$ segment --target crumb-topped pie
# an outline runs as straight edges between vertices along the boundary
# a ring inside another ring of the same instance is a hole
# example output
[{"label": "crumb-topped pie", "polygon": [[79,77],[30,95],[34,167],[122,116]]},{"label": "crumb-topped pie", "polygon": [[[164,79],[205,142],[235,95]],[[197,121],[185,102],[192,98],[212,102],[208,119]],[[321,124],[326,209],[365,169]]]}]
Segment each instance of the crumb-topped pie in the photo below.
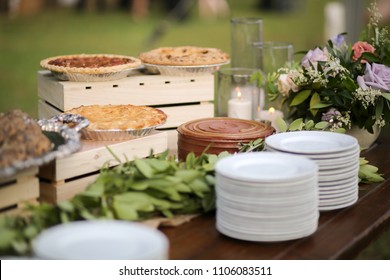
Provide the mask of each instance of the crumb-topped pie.
[{"label": "crumb-topped pie", "polygon": [[190,46],[182,46],[178,47],[165,47],[159,48],[146,52],[140,54],[139,57],[143,63],[147,63],[160,65],[181,66],[192,66],[207,65],[214,64],[225,63],[229,61],[229,55],[221,50],[216,48],[210,48]]},{"label": "crumb-topped pie", "polygon": [[114,140],[129,139],[149,134],[154,129],[165,122],[167,118],[166,114],[160,110],[155,108],[144,106],[137,106],[128,104],[130,105],[96,105],[82,106],[67,111],[66,113],[81,115],[89,120],[90,124],[86,129],[82,130],[82,136],[87,139],[100,140]]},{"label": "crumb-topped pie", "polygon": [[156,49],[146,52],[140,54],[139,57],[148,72],[155,74],[159,73],[163,75],[176,76],[202,75],[211,73],[219,69],[221,65],[229,63],[230,59],[228,54],[219,49],[189,46],[182,46],[178,47],[165,47]]},{"label": "crumb-topped pie", "polygon": [[93,81],[102,81],[119,79],[126,77],[129,71],[140,66],[142,62],[137,58],[129,56],[106,54],[78,54],[74,55],[66,55],[53,57],[45,59],[40,62],[40,66],[51,71],[60,79],[64,80],[92,82]]}]

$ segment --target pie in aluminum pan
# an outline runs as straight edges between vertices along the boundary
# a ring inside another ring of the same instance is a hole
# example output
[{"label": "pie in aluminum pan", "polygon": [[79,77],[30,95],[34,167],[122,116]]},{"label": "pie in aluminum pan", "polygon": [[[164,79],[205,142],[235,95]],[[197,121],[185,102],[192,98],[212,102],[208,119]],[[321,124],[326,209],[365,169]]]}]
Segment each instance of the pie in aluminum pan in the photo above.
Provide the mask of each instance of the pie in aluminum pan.
[{"label": "pie in aluminum pan", "polygon": [[138,58],[128,56],[108,54],[77,54],[75,55],[66,55],[47,58],[40,62],[41,67],[50,70],[58,79],[82,82],[109,81],[124,78],[128,75],[130,71],[139,68],[142,63]]},{"label": "pie in aluminum pan", "polygon": [[228,54],[219,49],[189,46],[182,46],[178,47],[163,47],[139,54],[139,57],[143,63],[148,72],[156,74],[157,73],[164,75],[180,76],[183,75],[200,75],[214,72],[219,69],[220,66],[230,62],[230,58]]},{"label": "pie in aluminum pan", "polygon": [[96,105],[82,106],[70,110],[65,113],[81,115],[90,121],[90,125],[81,131],[82,138],[90,140],[123,140],[136,138],[148,135],[157,127],[165,123],[167,116],[163,111],[155,108],[144,106],[137,106],[129,104],[130,105]]}]

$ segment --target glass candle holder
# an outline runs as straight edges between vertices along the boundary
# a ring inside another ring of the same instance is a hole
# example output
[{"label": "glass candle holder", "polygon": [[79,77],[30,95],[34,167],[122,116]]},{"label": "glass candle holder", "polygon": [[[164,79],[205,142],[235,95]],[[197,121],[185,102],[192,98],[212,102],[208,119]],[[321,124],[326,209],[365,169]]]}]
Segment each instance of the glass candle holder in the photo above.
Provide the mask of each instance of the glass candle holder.
[{"label": "glass candle holder", "polygon": [[[281,42],[268,41],[264,42],[256,42],[252,44],[254,50],[252,59],[257,61],[257,63],[266,76],[270,73],[276,72],[279,68],[292,65],[293,59],[293,44],[286,42]],[[271,107],[279,107],[278,102],[270,102],[267,97],[267,93],[262,88],[260,95],[260,109],[267,109]]]},{"label": "glass candle holder", "polygon": [[244,68],[259,68],[258,61],[253,60],[253,43],[262,41],[262,19],[258,18],[234,18],[230,20],[231,42],[231,66],[235,68],[239,67]]},{"label": "glass candle holder", "polygon": [[[257,42],[253,44],[254,51],[253,55],[253,59],[257,61],[260,66],[260,68],[266,76],[271,73],[277,72],[278,68],[291,66],[293,59],[293,44],[286,42],[278,42],[269,41],[265,42]],[[280,100],[269,101],[268,94],[264,88],[260,88],[260,102],[258,114],[258,118],[261,120],[265,120],[270,121],[272,126],[278,131],[277,122],[276,123],[277,118],[283,118],[285,113],[282,107],[282,104]]]},{"label": "glass candle holder", "polygon": [[257,119],[257,115],[259,103],[259,89],[255,83],[256,82],[251,82],[251,76],[257,69],[243,68],[224,68],[214,73],[215,77],[214,106],[214,115],[217,117],[228,117],[253,120]]}]

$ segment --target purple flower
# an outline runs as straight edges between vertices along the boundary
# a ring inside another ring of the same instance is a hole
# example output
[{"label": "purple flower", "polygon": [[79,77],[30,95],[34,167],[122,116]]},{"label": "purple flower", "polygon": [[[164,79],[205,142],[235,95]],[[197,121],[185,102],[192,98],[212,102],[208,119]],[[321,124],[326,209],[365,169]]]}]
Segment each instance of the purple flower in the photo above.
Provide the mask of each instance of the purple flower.
[{"label": "purple flower", "polygon": [[311,67],[310,62],[314,67],[316,70],[317,68],[317,62],[320,61],[324,61],[324,62],[329,60],[329,55],[326,49],[324,49],[324,51],[317,47],[314,51],[312,50],[309,51],[303,58],[301,62],[301,65],[306,68],[310,68]]},{"label": "purple flower", "polygon": [[330,108],[326,113],[323,113],[321,119],[322,121],[333,122],[334,118],[338,116],[340,116],[342,115],[338,110],[334,108]]},{"label": "purple flower", "polygon": [[378,64],[374,63],[371,65],[368,63],[366,63],[366,67],[364,76],[358,76],[357,78],[357,82],[362,89],[366,89],[370,87],[374,89],[378,89],[383,91],[388,92],[390,91],[390,68],[382,64]]},{"label": "purple flower", "polygon": [[341,50],[346,48],[348,47],[345,41],[345,39],[343,35],[340,34],[330,40],[332,41],[334,47]]}]

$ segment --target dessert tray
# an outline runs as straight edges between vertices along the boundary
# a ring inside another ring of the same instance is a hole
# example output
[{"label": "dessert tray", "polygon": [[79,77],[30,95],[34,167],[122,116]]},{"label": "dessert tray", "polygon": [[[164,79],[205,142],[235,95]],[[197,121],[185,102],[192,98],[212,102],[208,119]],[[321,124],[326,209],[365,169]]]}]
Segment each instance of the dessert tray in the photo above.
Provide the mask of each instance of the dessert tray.
[{"label": "dessert tray", "polygon": [[[56,116],[50,119],[44,119],[38,120],[37,124],[39,125],[44,135],[49,139],[52,144],[51,150],[39,156],[27,158],[26,160],[17,160],[6,166],[0,169],[0,178],[13,176],[18,172],[34,166],[40,166],[58,158],[62,158],[71,154],[79,150],[81,146],[80,141],[80,136],[79,131],[88,126],[89,124],[88,120],[78,115],[73,115],[65,114],[60,116]],[[74,123],[73,127],[68,126],[67,123]]]},{"label": "dessert tray", "polygon": [[142,62],[138,59],[130,56],[107,54],[78,54],[74,55],[66,55],[47,58],[40,62],[41,67],[49,70],[60,80],[66,80],[78,82],[89,82],[110,81],[124,78],[133,70],[140,68]]}]

